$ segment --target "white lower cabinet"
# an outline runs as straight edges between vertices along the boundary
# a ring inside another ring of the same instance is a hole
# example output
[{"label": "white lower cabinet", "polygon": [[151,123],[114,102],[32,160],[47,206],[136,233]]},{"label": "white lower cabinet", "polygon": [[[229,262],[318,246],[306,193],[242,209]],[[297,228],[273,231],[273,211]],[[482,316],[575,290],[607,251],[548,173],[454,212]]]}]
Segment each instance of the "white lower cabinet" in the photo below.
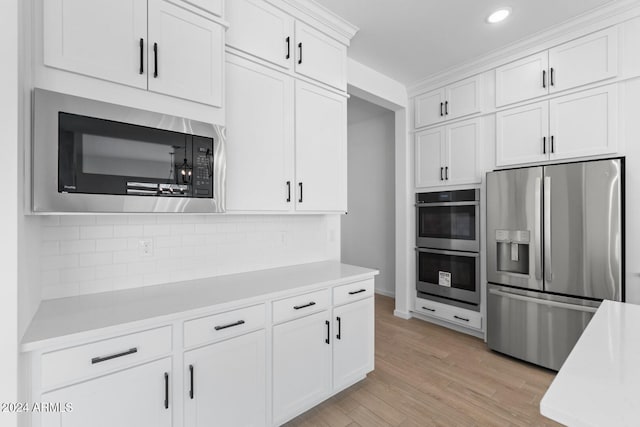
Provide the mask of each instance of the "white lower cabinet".
[{"label": "white lower cabinet", "polygon": [[115,426],[126,427],[168,427],[172,425],[172,412],[171,389],[173,385],[173,378],[171,374],[171,357],[127,369],[56,390],[42,395],[41,402],[62,403],[72,403],[72,412],[42,412],[42,427],[111,427]]},{"label": "white lower cabinet", "polygon": [[429,317],[433,317],[468,328],[478,330],[482,330],[482,316],[480,312],[473,311],[437,302],[416,297],[414,308],[415,312],[425,315]]},{"label": "white lower cabinet", "polygon": [[208,427],[213,425],[228,426],[263,426],[266,422],[266,372],[265,331],[260,330],[185,353],[184,362],[184,427]]},{"label": "white lower cabinet", "polygon": [[373,369],[374,363],[374,300],[372,296],[363,300],[351,303],[335,308],[333,312],[334,326],[333,361],[333,390],[339,390],[350,385],[364,376]]},{"label": "white lower cabinet", "polygon": [[329,316],[329,310],[321,312],[274,326],[273,331],[273,417],[275,425],[279,425],[324,399],[331,392],[331,336]]}]

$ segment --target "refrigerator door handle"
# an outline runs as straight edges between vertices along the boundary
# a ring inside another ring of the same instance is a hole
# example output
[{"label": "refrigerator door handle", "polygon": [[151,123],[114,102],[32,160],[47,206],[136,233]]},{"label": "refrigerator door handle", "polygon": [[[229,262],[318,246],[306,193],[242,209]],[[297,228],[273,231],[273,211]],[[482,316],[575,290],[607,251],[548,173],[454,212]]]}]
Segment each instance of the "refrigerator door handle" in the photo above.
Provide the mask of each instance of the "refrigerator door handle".
[{"label": "refrigerator door handle", "polygon": [[524,301],[546,306],[562,308],[579,311],[594,313],[597,311],[597,307],[586,306],[550,300],[541,299],[517,294],[510,293],[495,289],[489,289],[489,293],[494,295],[512,299]]},{"label": "refrigerator door handle", "polygon": [[545,277],[545,281],[549,283],[553,281],[552,257],[551,244],[552,227],[551,218],[551,177],[545,175],[544,180],[544,237]]},{"label": "refrigerator door handle", "polygon": [[535,258],[535,276],[536,280],[542,280],[541,241],[541,230],[542,226],[541,217],[542,212],[541,203],[541,193],[542,181],[540,177],[535,177],[535,203],[534,224],[534,228]]}]

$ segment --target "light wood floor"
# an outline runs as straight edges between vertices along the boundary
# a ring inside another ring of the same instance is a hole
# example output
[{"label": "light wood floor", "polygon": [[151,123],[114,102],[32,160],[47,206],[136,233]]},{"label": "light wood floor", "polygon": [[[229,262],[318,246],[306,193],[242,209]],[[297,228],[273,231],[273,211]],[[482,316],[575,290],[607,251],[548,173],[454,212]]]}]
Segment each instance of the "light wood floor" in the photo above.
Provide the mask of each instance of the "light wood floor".
[{"label": "light wood floor", "polygon": [[334,427],[357,426],[547,426],[558,425],[539,414],[539,402],[554,377],[554,373],[490,351],[482,340],[416,319],[404,320],[393,316],[394,299],[376,295],[376,323],[375,370],[364,380],[291,421],[287,426],[329,426]]}]

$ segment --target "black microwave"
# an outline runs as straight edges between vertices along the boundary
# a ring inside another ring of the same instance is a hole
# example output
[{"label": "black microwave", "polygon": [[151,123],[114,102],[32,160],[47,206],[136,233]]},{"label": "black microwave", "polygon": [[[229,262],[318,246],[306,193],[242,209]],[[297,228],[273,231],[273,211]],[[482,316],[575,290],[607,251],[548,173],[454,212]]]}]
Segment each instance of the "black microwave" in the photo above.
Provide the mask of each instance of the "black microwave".
[{"label": "black microwave", "polygon": [[224,129],[218,126],[102,102],[36,89],[35,96],[33,163],[33,211],[41,212],[224,212]]}]

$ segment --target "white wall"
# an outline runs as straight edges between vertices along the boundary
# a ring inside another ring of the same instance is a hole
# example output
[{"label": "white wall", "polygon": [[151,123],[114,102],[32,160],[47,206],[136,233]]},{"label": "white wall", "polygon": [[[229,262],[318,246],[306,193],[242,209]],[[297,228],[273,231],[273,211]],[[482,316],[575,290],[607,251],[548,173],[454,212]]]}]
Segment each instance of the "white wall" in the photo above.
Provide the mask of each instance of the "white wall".
[{"label": "white wall", "polygon": [[[57,216],[39,217],[42,229],[40,236],[41,257],[31,265],[40,268],[42,280],[42,298],[48,299],[131,288],[192,279],[340,258],[340,220],[338,215],[109,215],[100,216],[86,215],[82,216]],[[140,239],[152,239],[153,253],[150,257],[142,254]]]},{"label": "white wall", "polygon": [[395,295],[395,194],[394,157],[395,121],[393,112],[352,96],[348,102],[348,214],[342,217],[341,234],[342,262],[379,269],[381,274],[376,277],[376,291],[389,296]]},{"label": "white wall", "polygon": [[[17,182],[20,175],[18,161],[19,117],[18,22],[19,0],[7,0],[2,2],[2,13],[0,13],[0,56],[4,64],[0,67],[0,129],[0,146],[2,150],[4,183],[0,187],[0,198],[2,205],[0,212],[0,269],[2,273],[0,283],[0,344],[0,402],[16,402],[18,398],[17,376],[18,366],[18,302],[17,298],[18,282],[18,223],[19,195]],[[16,420],[15,414],[0,413],[0,425],[7,426],[15,425]]]}]

